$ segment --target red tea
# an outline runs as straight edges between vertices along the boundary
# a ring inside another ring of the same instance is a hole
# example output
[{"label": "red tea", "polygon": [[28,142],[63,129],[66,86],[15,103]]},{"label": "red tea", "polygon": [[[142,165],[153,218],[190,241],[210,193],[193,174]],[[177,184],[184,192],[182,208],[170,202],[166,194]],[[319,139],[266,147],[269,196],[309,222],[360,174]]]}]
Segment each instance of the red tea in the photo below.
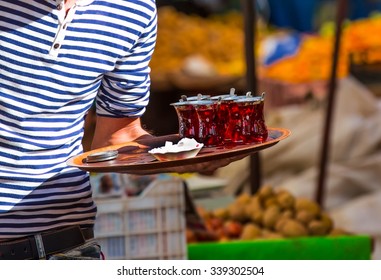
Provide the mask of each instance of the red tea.
[{"label": "red tea", "polygon": [[224,95],[212,97],[214,101],[216,113],[216,118],[215,118],[217,134],[217,139],[218,145],[225,145],[233,142],[233,131],[229,130],[229,126],[232,112],[232,107],[231,107],[234,102],[238,97],[235,95],[229,94],[231,95]]},{"label": "red tea", "polygon": [[227,102],[223,102],[225,103],[215,103],[216,116],[215,121],[216,122],[217,138],[218,145],[222,145],[230,139],[226,139],[225,133],[227,129],[228,125],[229,117],[229,106]]},{"label": "red tea", "polygon": [[265,123],[264,112],[264,102],[263,100],[254,105],[254,114],[252,126],[251,130],[251,134],[250,141],[254,143],[261,143],[267,140],[268,136],[268,132],[267,127]]},{"label": "red tea", "polygon": [[268,131],[265,123],[264,114],[264,96],[260,97],[251,97],[239,100],[237,102],[240,109],[242,122],[242,127],[243,143],[261,143],[267,140],[268,135]]},{"label": "red tea", "polygon": [[240,104],[235,101],[233,101],[228,103],[229,109],[229,118],[226,132],[225,133],[225,139],[232,143],[237,144],[243,144],[245,139],[242,133],[242,123],[241,108]]},{"label": "red tea", "polygon": [[199,126],[198,137],[198,141],[202,143],[207,147],[216,146],[218,142],[217,141],[217,135],[215,119],[215,109],[214,105],[212,101],[200,101],[196,103],[195,108],[198,116]]},{"label": "red tea", "polygon": [[201,99],[200,93],[196,101],[184,101],[184,99],[179,102],[171,104],[175,107],[179,122],[179,133],[180,137],[193,138],[207,147],[218,146],[226,146],[230,144],[238,145],[242,144],[261,143],[267,140],[268,132],[265,122],[264,115],[264,94],[260,97],[254,97],[249,94],[245,96],[238,96],[233,94],[216,96],[209,99]]},{"label": "red tea", "polygon": [[191,102],[176,102],[178,103],[174,103],[170,104],[173,105],[176,111],[178,117],[179,127],[179,136],[182,138],[186,137],[187,138],[193,138],[197,140],[198,139],[199,123],[197,114],[193,103]]},{"label": "red tea", "polygon": [[242,144],[261,143],[267,140],[268,133],[264,118],[264,96],[260,97],[255,97],[248,95],[249,96],[235,99],[234,102],[229,103],[229,120],[227,129],[225,133],[225,138],[230,140],[232,144]]},{"label": "red tea", "polygon": [[242,129],[241,131],[244,144],[248,143],[252,143],[252,127],[254,120],[254,108],[253,101],[247,101],[245,102],[239,102],[238,105],[240,109],[242,122]]}]

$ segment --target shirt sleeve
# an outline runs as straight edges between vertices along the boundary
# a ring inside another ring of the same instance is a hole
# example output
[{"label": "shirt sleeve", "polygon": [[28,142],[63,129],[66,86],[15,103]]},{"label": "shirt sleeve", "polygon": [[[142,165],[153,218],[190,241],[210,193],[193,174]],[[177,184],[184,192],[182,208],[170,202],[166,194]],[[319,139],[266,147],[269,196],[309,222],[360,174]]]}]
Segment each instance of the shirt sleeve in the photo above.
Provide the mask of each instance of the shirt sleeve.
[{"label": "shirt sleeve", "polygon": [[157,29],[157,11],[155,6],[149,22],[133,46],[129,51],[127,55],[117,60],[114,70],[104,75],[96,100],[96,110],[98,115],[110,117],[140,117],[145,111],[149,101],[151,80],[150,82],[150,69],[149,65],[154,49],[156,43]]}]

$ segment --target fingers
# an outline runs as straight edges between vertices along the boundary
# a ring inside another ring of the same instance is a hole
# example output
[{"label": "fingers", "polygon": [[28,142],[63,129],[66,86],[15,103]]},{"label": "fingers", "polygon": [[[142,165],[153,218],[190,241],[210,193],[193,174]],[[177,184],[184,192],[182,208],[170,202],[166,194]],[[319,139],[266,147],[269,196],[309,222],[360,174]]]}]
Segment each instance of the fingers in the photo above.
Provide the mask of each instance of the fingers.
[{"label": "fingers", "polygon": [[155,169],[141,170],[131,170],[123,173],[138,175],[149,175],[161,173],[177,173],[181,174],[185,173],[206,172],[212,172],[220,168],[228,165],[233,162],[240,160],[246,157],[247,155],[242,155],[229,158],[218,160],[209,161],[200,163],[177,166],[172,167]]}]

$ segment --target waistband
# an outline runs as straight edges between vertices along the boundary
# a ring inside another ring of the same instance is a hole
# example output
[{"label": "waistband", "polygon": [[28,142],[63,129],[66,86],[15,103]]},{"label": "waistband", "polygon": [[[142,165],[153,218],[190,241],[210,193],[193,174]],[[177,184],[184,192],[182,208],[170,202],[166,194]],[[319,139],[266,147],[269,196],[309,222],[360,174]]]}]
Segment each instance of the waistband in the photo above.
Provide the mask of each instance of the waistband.
[{"label": "waistband", "polygon": [[71,226],[67,227],[61,228],[55,230],[43,232],[22,238],[12,240],[0,241],[0,260],[16,260],[39,259],[45,259],[47,256],[72,249],[83,244],[88,240],[94,238],[94,233],[93,228],[81,228],[78,226]]}]

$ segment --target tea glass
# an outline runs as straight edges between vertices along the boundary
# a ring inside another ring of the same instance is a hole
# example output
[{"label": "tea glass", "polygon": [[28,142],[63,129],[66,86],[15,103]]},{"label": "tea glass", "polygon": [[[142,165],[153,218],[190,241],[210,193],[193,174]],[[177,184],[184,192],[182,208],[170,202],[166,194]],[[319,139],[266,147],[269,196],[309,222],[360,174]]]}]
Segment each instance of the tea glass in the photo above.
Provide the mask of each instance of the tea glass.
[{"label": "tea glass", "polygon": [[179,129],[179,134],[180,138],[193,138],[197,141],[198,140],[199,122],[197,113],[195,107],[194,101],[182,101],[170,104],[175,108],[178,117]]},{"label": "tea glass", "polygon": [[195,139],[199,142],[203,143],[207,147],[212,147],[218,144],[216,124],[215,121],[216,112],[215,109],[214,102],[210,100],[201,100],[195,102],[195,109],[197,113],[198,119],[198,126],[199,124],[198,133],[198,137]]},{"label": "tea glass", "polygon": [[261,143],[267,140],[268,135],[268,131],[265,123],[264,114],[264,95],[261,97],[249,97],[237,100],[236,103],[241,116],[241,121],[239,124],[241,125],[239,133],[241,133],[238,137],[242,142],[244,144],[257,143]]}]

